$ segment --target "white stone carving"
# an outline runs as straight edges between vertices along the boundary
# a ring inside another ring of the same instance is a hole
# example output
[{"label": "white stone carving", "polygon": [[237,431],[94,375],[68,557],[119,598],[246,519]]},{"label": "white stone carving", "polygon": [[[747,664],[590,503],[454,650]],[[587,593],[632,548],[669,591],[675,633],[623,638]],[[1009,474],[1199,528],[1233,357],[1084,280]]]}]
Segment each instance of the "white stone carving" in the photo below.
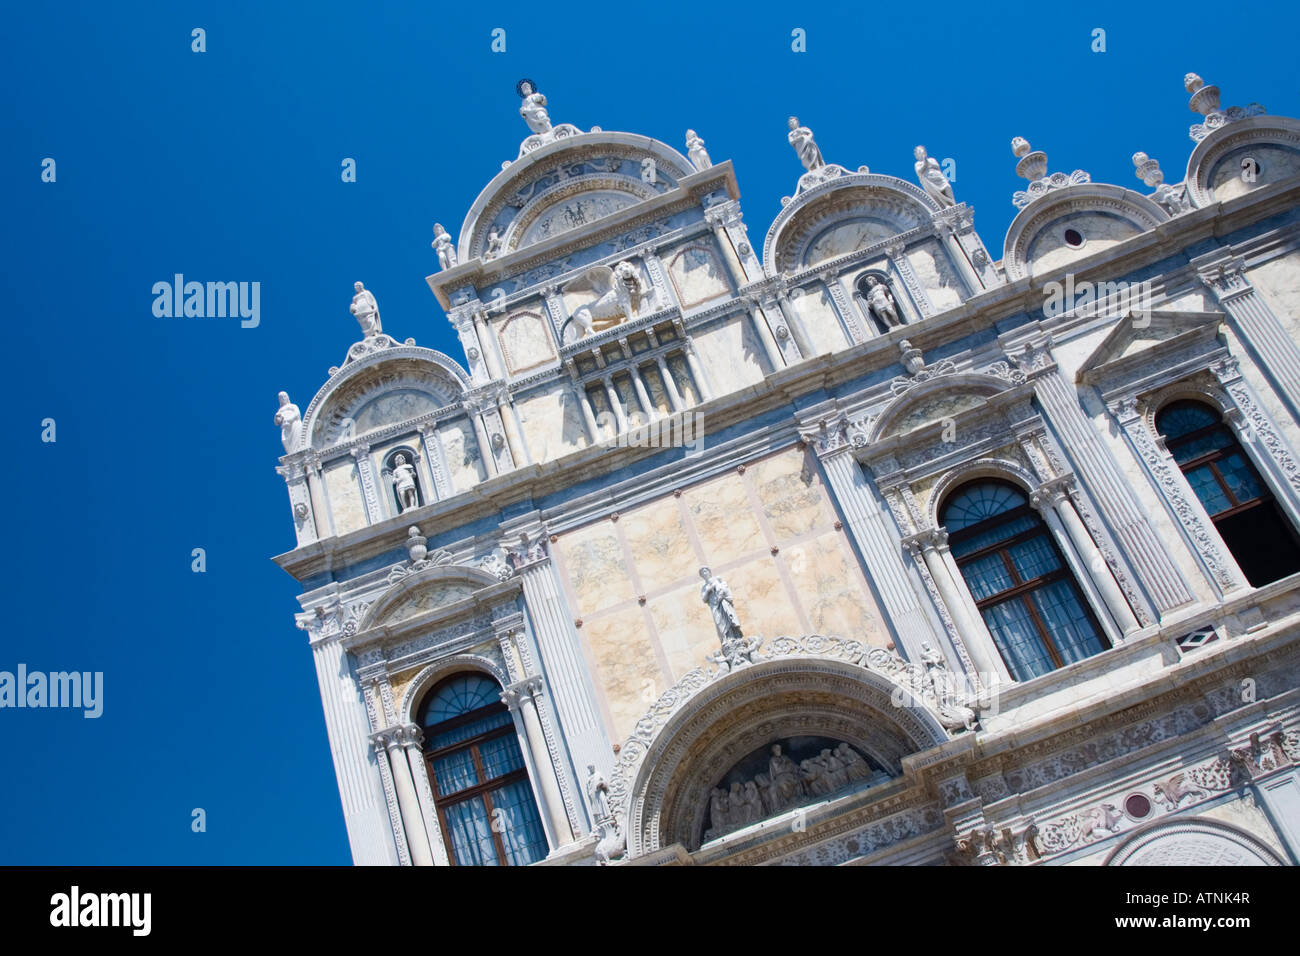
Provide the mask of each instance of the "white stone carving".
[{"label": "white stone carving", "polygon": [[1245,107],[1230,107],[1225,110],[1220,110],[1220,92],[1218,86],[1206,86],[1200,76],[1194,73],[1187,73],[1184,78],[1185,89],[1190,94],[1189,109],[1202,115],[1203,122],[1190,126],[1189,135],[1193,142],[1199,143],[1211,133],[1227,124],[1251,117],[1263,115],[1265,111],[1264,106],[1254,102]]},{"label": "white stone carving", "polygon": [[1020,160],[1016,167],[1017,174],[1029,181],[1029,185],[1025,191],[1017,191],[1013,196],[1012,202],[1019,210],[1051,191],[1078,184],[1090,182],[1090,176],[1086,171],[1076,170],[1072,174],[1057,173],[1047,175],[1047,154],[1042,151],[1032,151],[1029,142],[1022,137],[1015,137],[1012,142],[1013,154]]},{"label": "white stone carving", "polygon": [[432,245],[437,255],[441,269],[445,271],[455,267],[458,263],[456,250],[452,239],[443,226],[439,223],[435,223],[433,230],[435,238]]},{"label": "white stone carving", "polygon": [[938,161],[928,155],[924,145],[917,145],[914,150],[915,162],[914,166],[919,182],[929,196],[942,207],[955,206],[955,200],[951,184],[943,172]]},{"label": "white stone carving", "polygon": [[867,276],[866,281],[867,288],[866,295],[866,301],[871,311],[883,325],[887,329],[896,327],[903,324],[898,312],[896,303],[886,284],[875,276]]},{"label": "white stone carving", "polygon": [[686,134],[686,144],[689,159],[697,171],[702,171],[712,166],[711,160],[705,148],[705,143],[693,129],[687,129]]},{"label": "white stone carving", "polygon": [[354,294],[350,310],[359,323],[366,339],[376,336],[382,332],[382,328],[377,303],[372,293],[365,289],[361,281],[356,281],[354,285]]},{"label": "white stone carving", "polygon": [[408,463],[405,454],[398,454],[394,460],[394,466],[388,477],[395,490],[399,505],[400,511],[404,512],[418,506],[418,493],[416,483],[416,473],[414,467]]},{"label": "white stone carving", "polygon": [[301,441],[303,430],[300,411],[297,405],[291,402],[288,393],[281,390],[278,394],[279,407],[274,417],[274,423],[281,428],[281,437],[283,446],[286,453],[291,452],[297,449]]},{"label": "white stone carving", "polygon": [[564,287],[564,293],[591,291],[597,292],[597,299],[573,310],[572,320],[582,329],[583,337],[637,317],[649,304],[649,297],[643,287],[638,270],[631,262],[624,260],[611,269],[608,265],[593,267]]}]

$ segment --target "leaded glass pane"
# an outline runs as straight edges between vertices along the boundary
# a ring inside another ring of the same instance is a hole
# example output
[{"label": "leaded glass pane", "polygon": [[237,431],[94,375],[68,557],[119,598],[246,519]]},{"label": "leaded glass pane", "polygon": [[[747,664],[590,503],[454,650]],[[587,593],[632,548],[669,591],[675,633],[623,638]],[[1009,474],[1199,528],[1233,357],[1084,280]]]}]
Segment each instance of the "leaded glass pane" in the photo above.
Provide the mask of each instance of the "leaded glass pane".
[{"label": "leaded glass pane", "polygon": [[955,557],[961,557],[991,546],[1026,531],[1030,530],[1038,525],[1038,520],[1035,515],[1027,514],[1018,518],[1000,523],[994,528],[982,533],[978,532],[966,539],[951,544],[950,549]]},{"label": "leaded glass pane", "polygon": [[1213,451],[1228,447],[1234,443],[1234,439],[1225,430],[1217,429],[1212,432],[1183,443],[1176,444],[1172,451],[1173,457],[1180,465],[1198,458]]},{"label": "leaded glass pane", "polygon": [[457,865],[491,866],[499,865],[486,807],[481,797],[446,806],[445,817],[453,854]]},{"label": "leaded glass pane", "polygon": [[440,796],[446,796],[479,783],[470,750],[463,750],[432,760],[434,780]]},{"label": "leaded glass pane", "polygon": [[1020,492],[1008,485],[995,482],[981,482],[964,487],[950,498],[944,508],[942,522],[949,532],[957,531],[1025,504],[1027,499]]},{"label": "leaded glass pane", "polygon": [[1066,581],[1061,580],[1031,592],[1030,597],[1052,636],[1053,642],[1064,665],[1093,655],[1103,649],[1103,645],[1074,588]]},{"label": "leaded glass pane", "polygon": [[1199,402],[1177,402],[1159,413],[1156,420],[1157,429],[1168,441],[1220,422],[1220,418],[1213,409]]},{"label": "leaded glass pane", "polygon": [[513,722],[509,712],[502,707],[500,711],[476,720],[432,734],[428,742],[429,748],[436,750],[459,743]]},{"label": "leaded glass pane", "polygon": [[1187,479],[1191,487],[1210,515],[1214,515],[1231,507],[1232,503],[1223,491],[1212,470],[1211,466],[1207,464],[1190,470],[1185,473]]},{"label": "leaded glass pane", "polygon": [[1263,490],[1256,478],[1253,468],[1239,451],[1235,451],[1220,459],[1217,464],[1224,481],[1234,496],[1241,502],[1252,500],[1263,496]]},{"label": "leaded glass pane", "polygon": [[963,566],[962,573],[972,593],[977,601],[984,600],[1012,587],[1014,583],[999,552],[995,553],[967,563]]},{"label": "leaded glass pane", "polygon": [[500,690],[495,681],[481,674],[465,674],[453,678],[441,685],[427,705],[424,722],[426,727],[457,717],[493,703],[500,703]]},{"label": "leaded glass pane", "polygon": [[1025,681],[1049,672],[1054,669],[1054,664],[1027,608],[1020,599],[1016,598],[984,609],[982,615],[999,650],[1013,678],[1018,681]]},{"label": "leaded glass pane", "polygon": [[1007,550],[1022,581],[1028,581],[1047,574],[1060,568],[1060,564],[1056,551],[1046,535],[1039,535],[1010,546]]},{"label": "leaded glass pane", "polygon": [[479,747],[480,756],[487,779],[492,780],[524,767],[523,758],[516,738],[512,733],[483,742]]},{"label": "leaded glass pane", "polygon": [[547,842],[538,811],[527,783],[520,781],[492,792],[492,802],[504,827],[501,835],[505,845],[507,862],[511,865],[526,865],[543,858],[547,852]]}]

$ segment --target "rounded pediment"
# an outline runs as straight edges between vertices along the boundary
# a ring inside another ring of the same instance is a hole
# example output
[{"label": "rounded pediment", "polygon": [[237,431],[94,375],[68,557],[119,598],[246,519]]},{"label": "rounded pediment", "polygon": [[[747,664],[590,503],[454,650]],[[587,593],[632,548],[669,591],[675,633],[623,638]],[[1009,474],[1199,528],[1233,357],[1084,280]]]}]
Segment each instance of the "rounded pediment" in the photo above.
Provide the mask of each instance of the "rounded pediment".
[{"label": "rounded pediment", "polygon": [[939,207],[923,190],[898,178],[866,173],[855,173],[836,178],[802,193],[787,205],[770,227],[764,246],[764,263],[768,269],[777,273],[794,272],[853,252],[929,223]]},{"label": "rounded pediment", "polygon": [[466,217],[458,240],[458,260],[487,257],[490,243],[496,255],[506,254],[592,223],[675,188],[680,179],[695,171],[686,158],[666,144],[647,137],[624,133],[596,131],[562,137],[510,163],[482,191]]},{"label": "rounded pediment", "polygon": [[395,625],[420,615],[459,603],[473,596],[476,592],[499,582],[496,577],[479,569],[457,565],[443,565],[430,567],[406,576],[393,585],[370,607],[362,624],[362,630],[387,625]]},{"label": "rounded pediment", "polygon": [[389,349],[343,366],[326,384],[311,402],[304,418],[304,431],[310,447],[321,449],[359,437],[378,428],[396,425],[460,403],[468,384],[468,375],[450,358],[433,350],[409,346]]},{"label": "rounded pediment", "polygon": [[1188,197],[1194,206],[1200,207],[1239,196],[1269,184],[1300,176],[1300,122],[1289,118],[1265,115],[1234,121],[1213,131],[1199,143],[1189,159],[1186,181]]},{"label": "rounded pediment", "polygon": [[1070,263],[1094,254],[1153,228],[1169,219],[1169,214],[1152,200],[1134,191],[1108,184],[1086,182],[1060,188],[1030,202],[1013,220],[1004,243],[1004,271],[1009,281],[1060,269]]},{"label": "rounded pediment", "polygon": [[911,387],[885,409],[876,421],[868,440],[873,442],[912,431],[932,422],[952,419],[959,414],[985,404],[988,397],[1006,390],[1008,386],[1007,382],[989,375],[966,373],[940,376]]}]

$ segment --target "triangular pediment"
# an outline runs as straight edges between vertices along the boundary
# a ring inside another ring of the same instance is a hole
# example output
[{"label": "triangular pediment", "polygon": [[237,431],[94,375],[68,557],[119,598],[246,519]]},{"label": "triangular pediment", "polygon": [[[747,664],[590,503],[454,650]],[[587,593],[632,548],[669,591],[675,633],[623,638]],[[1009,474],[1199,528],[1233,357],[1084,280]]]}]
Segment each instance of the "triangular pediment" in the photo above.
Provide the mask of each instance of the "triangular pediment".
[{"label": "triangular pediment", "polygon": [[1220,325],[1226,317],[1222,312],[1188,311],[1161,311],[1135,312],[1124,315],[1098,346],[1081,365],[1076,375],[1076,381],[1083,384],[1094,384],[1105,378],[1110,378],[1150,364],[1199,342],[1209,343],[1216,338]]}]

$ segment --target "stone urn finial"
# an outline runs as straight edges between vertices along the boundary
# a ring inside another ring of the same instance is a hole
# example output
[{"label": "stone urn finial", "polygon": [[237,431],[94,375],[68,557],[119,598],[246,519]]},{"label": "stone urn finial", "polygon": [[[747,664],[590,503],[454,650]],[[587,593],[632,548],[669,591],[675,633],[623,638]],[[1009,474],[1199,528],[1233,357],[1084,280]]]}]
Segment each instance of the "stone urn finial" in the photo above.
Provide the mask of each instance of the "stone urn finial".
[{"label": "stone urn finial", "polygon": [[407,548],[411,563],[415,564],[425,559],[427,555],[427,539],[421,535],[420,530],[417,526],[411,526],[408,530]]},{"label": "stone urn finial", "polygon": [[1187,73],[1184,79],[1185,90],[1190,94],[1189,109],[1204,116],[1219,110],[1220,104],[1220,89],[1216,86],[1205,86],[1200,75],[1193,73]]},{"label": "stone urn finial", "polygon": [[1149,187],[1159,186],[1163,181],[1163,174],[1157,161],[1151,158],[1144,152],[1139,151],[1133,155],[1132,159],[1135,169],[1135,175]]},{"label": "stone urn finial", "polygon": [[1034,151],[1025,138],[1017,136],[1012,141],[1011,145],[1013,153],[1019,160],[1016,169],[1017,175],[1031,182],[1043,178],[1047,171],[1047,154],[1042,151]]}]

